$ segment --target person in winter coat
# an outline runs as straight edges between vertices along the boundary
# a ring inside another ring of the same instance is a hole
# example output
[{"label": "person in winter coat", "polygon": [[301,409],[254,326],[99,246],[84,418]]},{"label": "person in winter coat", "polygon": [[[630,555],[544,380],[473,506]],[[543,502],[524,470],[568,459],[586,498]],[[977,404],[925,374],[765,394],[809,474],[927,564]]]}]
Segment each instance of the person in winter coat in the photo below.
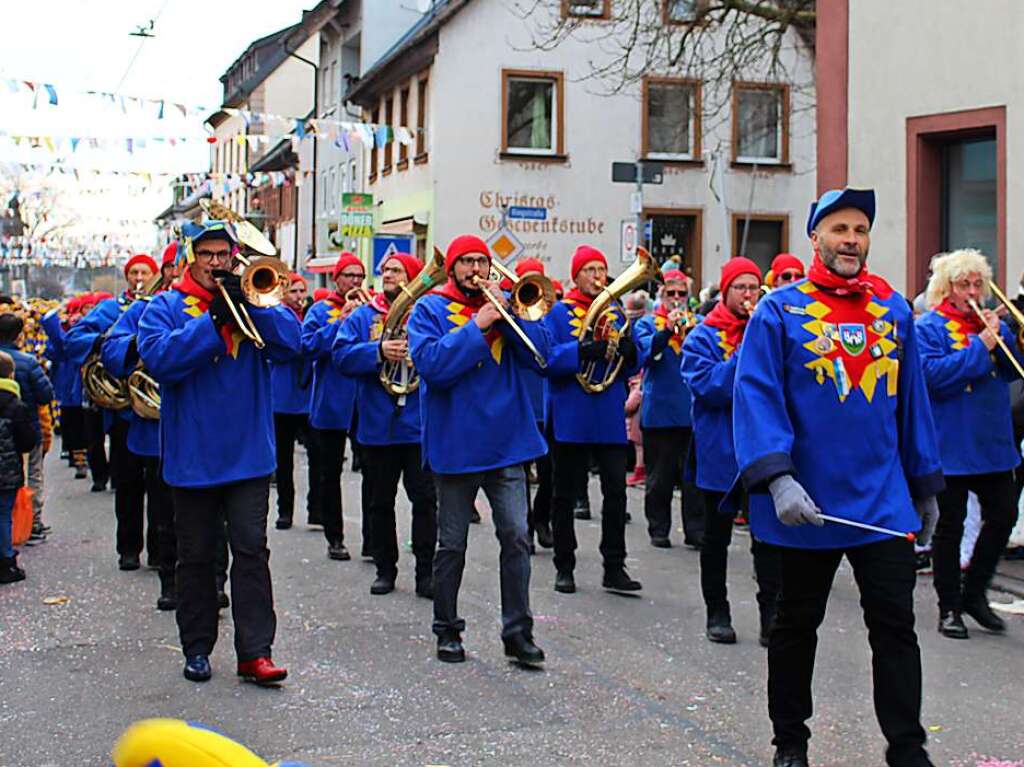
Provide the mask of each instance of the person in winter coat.
[{"label": "person in winter coat", "polygon": [[18,490],[24,483],[24,473],[23,454],[28,453],[39,443],[39,435],[34,422],[34,411],[20,400],[20,385],[15,379],[15,363],[9,354],[0,351],[0,585],[25,580],[25,573],[17,564],[16,554],[12,544],[12,513]]}]

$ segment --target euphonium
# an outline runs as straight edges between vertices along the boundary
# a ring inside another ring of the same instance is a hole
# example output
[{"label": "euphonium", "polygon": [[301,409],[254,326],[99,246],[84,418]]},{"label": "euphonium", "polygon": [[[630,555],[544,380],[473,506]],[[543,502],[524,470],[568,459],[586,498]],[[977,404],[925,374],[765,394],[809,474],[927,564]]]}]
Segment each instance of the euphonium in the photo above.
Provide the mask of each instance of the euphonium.
[{"label": "euphonium", "polygon": [[[598,364],[592,360],[575,376],[586,393],[596,394],[605,391],[613,384],[624,363],[623,357],[618,352],[618,338],[630,332],[630,322],[619,302],[623,295],[648,282],[659,282],[663,279],[656,263],[646,249],[638,248],[637,258],[631,266],[610,284],[604,287],[594,299],[581,322],[578,338],[581,345],[592,340],[608,340],[608,351],[603,375],[598,375]],[[622,323],[615,325],[620,316]]]},{"label": "euphonium", "polygon": [[130,406],[131,402],[126,383],[110,374],[104,367],[100,358],[100,353],[98,349],[87,357],[82,369],[83,388],[89,400],[96,406],[112,410],[122,410]]},{"label": "euphonium", "polygon": [[[444,257],[443,253],[435,247],[433,256],[410,283],[401,285],[399,293],[391,304],[383,322],[381,341],[404,340],[408,337],[406,327],[408,317],[416,301],[442,280],[445,276]],[[392,396],[401,397],[415,391],[419,385],[419,377],[407,356],[403,361],[384,360],[379,376],[382,385]]]},{"label": "euphonium", "polygon": [[127,380],[127,386],[132,410],[143,419],[158,420],[160,416],[160,404],[161,404],[159,383],[148,374],[140,363],[136,369],[130,374]]}]

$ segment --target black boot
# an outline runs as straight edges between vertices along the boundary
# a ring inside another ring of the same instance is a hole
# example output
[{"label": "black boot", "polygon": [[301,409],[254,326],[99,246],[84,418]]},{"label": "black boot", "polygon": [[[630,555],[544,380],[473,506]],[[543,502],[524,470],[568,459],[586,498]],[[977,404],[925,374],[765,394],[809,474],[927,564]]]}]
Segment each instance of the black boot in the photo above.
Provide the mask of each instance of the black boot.
[{"label": "black boot", "polygon": [[18,566],[16,556],[8,558],[0,558],[0,584],[6,584],[13,583],[25,580],[26,576],[25,571]]},{"label": "black boot", "polygon": [[170,576],[160,573],[161,591],[157,601],[157,609],[161,611],[172,611],[176,609],[177,603],[175,585],[175,579],[172,573]]},{"label": "black boot", "polygon": [[370,588],[371,595],[384,595],[393,592],[395,588],[396,573],[390,572],[379,573]]},{"label": "black boot", "polygon": [[603,588],[617,592],[633,592],[642,590],[642,584],[637,580],[630,578],[624,567],[615,567],[617,568],[606,569],[602,583]]},{"label": "black boot", "polygon": [[466,658],[460,635],[457,633],[443,635],[438,637],[437,648],[437,656],[440,661],[451,663],[457,663],[464,662]]},{"label": "black boot", "polygon": [[538,667],[544,663],[545,656],[542,650],[534,644],[532,636],[520,633],[504,639],[504,647],[506,656],[525,666]]},{"label": "black boot", "polygon": [[731,614],[729,606],[725,606],[708,610],[706,633],[707,637],[711,642],[726,644],[734,644],[737,640],[736,634],[731,623]]},{"label": "black boot", "polygon": [[969,639],[968,631],[963,621],[960,611],[952,610],[941,610],[938,625],[938,631],[943,635],[950,638],[959,639]]},{"label": "black boot", "polygon": [[995,614],[990,607],[984,591],[977,595],[969,596],[965,594],[963,600],[963,611],[985,629],[994,633],[1005,633],[1006,625],[1002,618]]},{"label": "black boot", "polygon": [[807,752],[805,747],[781,747],[777,749],[773,759],[773,767],[808,767]]}]

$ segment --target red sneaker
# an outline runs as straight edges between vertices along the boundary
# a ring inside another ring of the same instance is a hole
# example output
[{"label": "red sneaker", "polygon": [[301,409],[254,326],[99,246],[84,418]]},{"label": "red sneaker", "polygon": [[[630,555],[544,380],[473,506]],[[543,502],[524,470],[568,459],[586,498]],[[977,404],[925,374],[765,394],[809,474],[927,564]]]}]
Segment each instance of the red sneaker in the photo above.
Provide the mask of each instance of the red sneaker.
[{"label": "red sneaker", "polygon": [[287,669],[275,666],[270,657],[262,657],[250,661],[239,662],[237,668],[237,675],[248,681],[261,685],[272,684],[284,680],[287,676]]}]

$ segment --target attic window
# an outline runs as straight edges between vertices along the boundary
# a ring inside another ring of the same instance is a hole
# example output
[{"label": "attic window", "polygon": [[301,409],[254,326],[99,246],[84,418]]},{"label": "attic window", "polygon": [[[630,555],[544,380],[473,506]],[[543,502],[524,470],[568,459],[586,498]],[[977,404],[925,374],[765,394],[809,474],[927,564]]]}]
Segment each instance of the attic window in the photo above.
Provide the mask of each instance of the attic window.
[{"label": "attic window", "polygon": [[562,15],[566,18],[581,18],[604,19],[610,18],[611,0],[563,0],[562,5]]}]

